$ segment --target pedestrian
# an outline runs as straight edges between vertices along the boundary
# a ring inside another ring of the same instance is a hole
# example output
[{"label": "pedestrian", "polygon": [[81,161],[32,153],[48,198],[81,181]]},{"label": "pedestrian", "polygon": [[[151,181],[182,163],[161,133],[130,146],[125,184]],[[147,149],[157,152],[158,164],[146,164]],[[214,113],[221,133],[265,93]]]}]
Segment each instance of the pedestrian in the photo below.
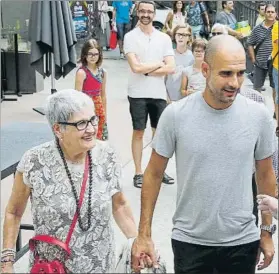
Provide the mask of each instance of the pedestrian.
[{"label": "pedestrian", "polygon": [[[132,149],[133,158],[135,166],[135,174],[133,181],[135,187],[141,188],[143,175],[142,168],[142,163],[143,137],[149,115],[152,130],[154,134],[159,118],[166,106],[167,102],[167,94],[164,79],[166,75],[173,73],[175,69],[174,52],[172,46],[172,41],[168,35],[157,30],[151,25],[155,16],[155,3],[152,1],[139,1],[138,8],[139,26],[126,34],[124,41],[125,52],[130,68],[130,73],[128,79],[128,98],[130,105],[130,112],[133,126]],[[165,174],[163,182],[167,184],[173,184],[173,179]]]},{"label": "pedestrian", "polygon": [[222,24],[218,23],[216,23],[212,26],[211,31],[211,35],[209,36],[213,37],[217,35],[228,34],[228,31],[226,26]]},{"label": "pedestrian", "polygon": [[[253,89],[247,88],[243,89],[243,87],[240,92],[240,94],[260,104],[266,105],[265,97],[259,92]],[[257,203],[257,185],[256,181],[255,166],[253,169],[252,183],[253,197],[253,204],[254,202],[253,211],[254,216],[255,215],[256,219],[255,220],[257,226],[258,224],[259,216],[258,212]],[[272,161],[273,169],[275,173],[276,181],[276,189],[275,194],[277,198],[278,195],[278,186],[279,180],[278,167],[278,145],[276,141],[275,143],[275,151],[272,156]]]},{"label": "pedestrian", "polygon": [[278,79],[279,77],[278,72],[279,60],[278,56],[279,52],[278,43],[279,45],[278,32],[278,22],[277,20],[273,26],[272,33],[272,73],[274,84],[274,88],[275,94],[274,98],[275,106],[275,115],[277,120],[278,126],[276,130],[277,136],[278,138],[279,136],[279,89]]},{"label": "pedestrian", "polygon": [[272,214],[274,218],[278,219],[278,199],[275,198],[268,195],[259,195],[257,196],[258,202],[258,209],[266,213],[270,213]]},{"label": "pedestrian", "polygon": [[195,1],[190,1],[186,8],[187,16],[187,23],[191,26],[194,39],[203,37],[205,35],[210,33],[210,25],[209,18],[207,12],[207,8],[204,2],[203,1],[199,1],[193,0]]},{"label": "pedestrian", "polygon": [[101,28],[100,43],[100,45],[104,48],[102,49],[109,50],[110,48],[110,40],[111,30],[110,23],[110,19],[108,14],[109,8],[107,1],[98,1],[98,9],[100,13]]},{"label": "pedestrian", "polygon": [[234,14],[233,15],[234,5],[234,1],[222,1],[222,6],[223,10],[217,13],[216,19],[215,23],[219,23],[227,26],[229,34],[236,37],[236,38],[241,39],[243,38],[243,34],[235,30],[236,28],[237,20]]},{"label": "pedestrian", "polygon": [[266,3],[264,2],[260,2],[258,5],[258,15],[255,25],[256,26],[262,23],[263,23],[263,22],[265,19],[265,13]]},{"label": "pedestrian", "polygon": [[[15,255],[15,245],[22,216],[25,210],[29,197],[31,197],[32,215],[35,231],[35,236],[45,235],[52,238],[53,244],[48,244],[39,240],[35,242],[35,251],[30,253],[30,262],[29,271],[40,264],[36,259],[34,263],[34,256],[47,261],[44,265],[49,264],[55,260],[59,260],[66,273],[111,273],[115,267],[115,247],[114,232],[112,228],[112,216],[127,238],[131,238],[137,235],[135,222],[129,205],[121,189],[121,167],[113,148],[107,143],[96,140],[98,121],[92,100],[84,94],[73,90],[63,90],[52,95],[48,98],[46,106],[46,116],[54,136],[54,140],[32,148],[25,153],[18,165],[13,186],[13,190],[6,209],[3,234],[3,248],[1,252],[1,261],[2,273],[14,273],[13,266]],[[65,256],[62,248],[57,245],[59,241],[67,244],[71,252],[69,257]],[[77,213],[77,222],[73,229],[73,233],[68,243],[66,239],[75,215]],[[80,192],[84,194],[83,202],[78,198],[82,196]]]},{"label": "pedestrian", "polygon": [[274,196],[275,188],[275,178],[271,157],[274,151],[274,124],[267,108],[238,94],[244,79],[246,61],[244,48],[237,39],[229,35],[220,35],[211,39],[208,44],[202,69],[206,80],[206,89],[167,106],[161,117],[152,145],[153,149],[149,163],[145,171],[141,196],[141,215],[139,227],[139,234],[133,246],[132,257],[134,271],[138,271],[140,254],[144,253],[156,265],[156,261],[151,233],[152,218],[161,183],[161,178],[169,160],[175,151],[177,175],[177,196],[176,209],[173,217],[172,244],[174,256],[174,273],[185,273],[254,273],[259,250],[265,256],[258,266],[258,271],[268,267],[272,261],[274,254],[274,247],[271,233],[274,229],[271,214],[262,214],[261,235],[255,223],[255,218],[252,213],[253,204],[251,183],[253,164],[256,159],[256,170],[259,193]]},{"label": "pedestrian", "polygon": [[81,67],[77,70],[75,82],[75,88],[77,91],[81,91],[91,97],[93,101],[95,106],[95,110],[96,114],[99,118],[97,137],[100,140],[106,139],[108,137],[104,135],[104,131],[106,124],[107,111],[106,100],[106,88],[107,74],[104,68],[101,67],[103,59],[102,49],[99,45],[96,40],[91,39],[84,43],[81,52]]},{"label": "pedestrian", "polygon": [[195,39],[192,45],[192,50],[194,57],[194,63],[186,68],[185,69],[182,74],[181,83],[181,87],[180,89],[182,97],[184,97],[198,91],[204,90],[206,85],[206,80],[202,72],[202,65],[204,61],[204,57],[207,44],[207,40],[200,38],[196,39]]},{"label": "pedestrian", "polygon": [[170,37],[173,37],[173,30],[179,25],[185,25],[186,21],[186,17],[185,4],[183,1],[174,1],[173,4],[173,8],[168,14],[166,19],[164,28],[166,33],[170,35]]},{"label": "pedestrian", "polygon": [[194,63],[194,57],[190,47],[192,43],[192,33],[190,25],[178,25],[173,31],[173,42],[175,45],[175,66],[176,66],[174,74],[170,74],[166,76],[166,86],[169,102],[176,101],[182,98],[181,92],[180,91],[182,75],[183,70]]},{"label": "pedestrian", "polygon": [[269,75],[270,85],[273,90],[275,86],[272,75],[272,65],[270,65],[271,60],[270,58],[272,51],[272,28],[275,22],[276,14],[276,8],[271,4],[267,4],[265,11],[265,21],[259,25],[253,28],[252,32],[247,41],[249,54],[251,60],[254,66],[253,81],[253,86],[255,90],[261,92],[262,88],[264,85],[267,74]]},{"label": "pedestrian", "polygon": [[113,1],[113,4],[112,4],[114,8],[113,13],[112,24],[113,28],[116,24],[117,32],[117,36],[120,53],[120,58],[123,59],[125,58],[123,45],[124,39],[125,34],[129,31],[130,31],[131,26],[130,17],[130,13],[132,13],[132,9],[133,5],[131,0],[126,0],[128,1]]}]

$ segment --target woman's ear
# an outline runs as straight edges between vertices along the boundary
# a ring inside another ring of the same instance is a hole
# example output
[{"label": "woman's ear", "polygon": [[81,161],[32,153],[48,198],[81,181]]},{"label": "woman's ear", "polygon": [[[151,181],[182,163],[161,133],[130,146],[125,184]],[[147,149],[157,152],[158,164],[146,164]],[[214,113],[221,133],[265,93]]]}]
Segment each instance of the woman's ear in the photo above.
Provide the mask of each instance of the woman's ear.
[{"label": "woman's ear", "polygon": [[63,139],[63,130],[59,124],[55,123],[53,126],[53,131],[55,135],[59,140]]}]

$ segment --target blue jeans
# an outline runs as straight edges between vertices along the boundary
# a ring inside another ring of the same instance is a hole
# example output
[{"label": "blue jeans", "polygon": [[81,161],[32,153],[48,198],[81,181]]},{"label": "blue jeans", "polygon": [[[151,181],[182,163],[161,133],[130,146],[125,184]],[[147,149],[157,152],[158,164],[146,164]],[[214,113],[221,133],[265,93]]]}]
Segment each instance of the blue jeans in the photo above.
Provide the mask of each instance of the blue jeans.
[{"label": "blue jeans", "polygon": [[275,93],[276,95],[275,100],[275,104],[279,104],[279,93],[278,78],[278,71],[277,69],[273,67],[272,76],[273,74],[273,79],[275,87]]},{"label": "blue jeans", "polygon": [[129,23],[116,23],[117,33],[117,39],[121,41],[125,40],[124,39],[125,34],[130,30],[130,28],[131,24]]}]

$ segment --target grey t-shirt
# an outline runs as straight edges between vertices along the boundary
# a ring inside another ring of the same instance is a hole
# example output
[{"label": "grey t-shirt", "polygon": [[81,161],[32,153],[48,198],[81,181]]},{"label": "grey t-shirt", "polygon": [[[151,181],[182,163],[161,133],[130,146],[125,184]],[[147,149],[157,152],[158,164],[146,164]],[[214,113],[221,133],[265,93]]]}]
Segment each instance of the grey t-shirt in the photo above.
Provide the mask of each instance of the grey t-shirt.
[{"label": "grey t-shirt", "polygon": [[217,13],[216,19],[216,23],[220,23],[221,24],[226,25],[233,29],[236,29],[236,26],[237,20],[234,14],[232,13],[228,13],[224,11],[220,11],[222,12]]},{"label": "grey t-shirt", "polygon": [[246,98],[239,94],[232,106],[224,110],[214,110],[207,104],[202,96],[203,92],[198,92],[169,105],[161,115],[152,146],[159,155],[171,158],[175,151],[177,174],[177,194],[176,209],[173,218],[173,229],[172,238],[179,241],[208,246],[232,246],[249,243],[260,239],[259,231],[255,223],[255,218],[252,212],[253,206],[252,189],[251,185],[254,159],[259,160],[264,159],[272,155],[274,151],[274,128],[272,119],[266,107]]},{"label": "grey t-shirt", "polygon": [[168,94],[168,95],[171,100],[171,101],[175,101],[179,100],[183,98],[180,91],[182,78],[182,73],[186,67],[191,66],[194,62],[194,57],[191,51],[187,50],[185,53],[181,54],[176,51],[175,52],[175,58],[176,68],[175,73],[167,76],[166,81],[166,87]]},{"label": "grey t-shirt", "polygon": [[187,90],[190,90],[194,92],[200,91],[204,91],[206,86],[206,80],[201,71],[197,71],[192,67],[194,66],[190,66],[186,68],[185,69],[183,72],[187,77]]}]

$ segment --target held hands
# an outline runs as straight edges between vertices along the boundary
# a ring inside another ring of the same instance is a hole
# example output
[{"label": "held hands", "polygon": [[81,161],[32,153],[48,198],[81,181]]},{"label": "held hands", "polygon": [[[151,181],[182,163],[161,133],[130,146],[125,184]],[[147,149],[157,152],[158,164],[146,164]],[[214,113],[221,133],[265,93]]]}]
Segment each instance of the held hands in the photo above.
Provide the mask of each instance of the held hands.
[{"label": "held hands", "polygon": [[270,213],[274,216],[273,217],[277,219],[278,217],[278,201],[276,198],[266,195],[257,195],[258,209],[262,211],[264,213]]},{"label": "held hands", "polygon": [[154,268],[158,268],[158,265],[156,256],[155,251],[154,244],[151,238],[146,237],[138,236],[135,240],[132,246],[132,268],[135,273],[140,273],[141,270],[147,267],[149,268],[153,266]]}]

